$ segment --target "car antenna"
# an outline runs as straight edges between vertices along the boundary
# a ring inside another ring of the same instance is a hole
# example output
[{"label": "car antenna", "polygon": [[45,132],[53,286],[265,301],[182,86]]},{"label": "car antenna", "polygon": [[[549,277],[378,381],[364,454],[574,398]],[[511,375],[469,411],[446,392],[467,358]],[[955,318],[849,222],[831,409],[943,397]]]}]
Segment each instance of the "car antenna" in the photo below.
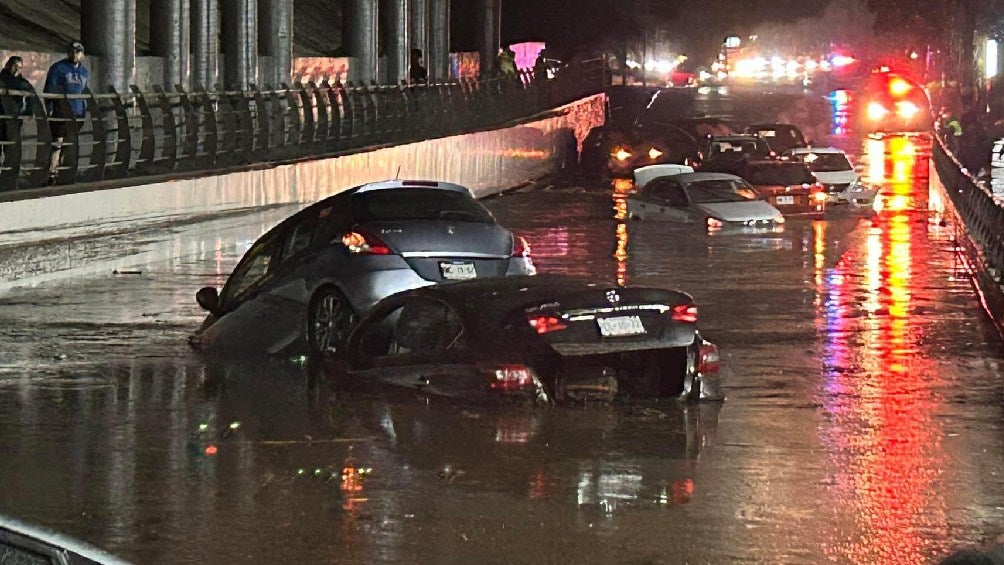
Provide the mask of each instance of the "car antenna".
[{"label": "car antenna", "polygon": [[400,180],[399,178],[401,169],[401,165],[399,164],[395,175],[394,180]]}]

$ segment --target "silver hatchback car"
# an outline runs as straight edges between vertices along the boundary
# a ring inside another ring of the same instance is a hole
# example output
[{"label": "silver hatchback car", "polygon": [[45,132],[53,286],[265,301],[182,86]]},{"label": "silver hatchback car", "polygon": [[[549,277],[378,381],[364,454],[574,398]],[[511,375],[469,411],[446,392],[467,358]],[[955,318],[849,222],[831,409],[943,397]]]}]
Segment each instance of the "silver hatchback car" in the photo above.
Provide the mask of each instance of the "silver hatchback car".
[{"label": "silver hatchback car", "polygon": [[198,304],[211,313],[191,342],[195,348],[212,351],[258,351],[272,354],[306,350],[315,354],[338,353],[358,317],[383,298],[397,292],[446,281],[517,275],[536,274],[526,241],[503,228],[467,188],[455,184],[426,181],[386,181],[359,186],[313,204],[279,224],[255,242],[236,267],[220,293],[214,286],[201,289],[196,295]]}]

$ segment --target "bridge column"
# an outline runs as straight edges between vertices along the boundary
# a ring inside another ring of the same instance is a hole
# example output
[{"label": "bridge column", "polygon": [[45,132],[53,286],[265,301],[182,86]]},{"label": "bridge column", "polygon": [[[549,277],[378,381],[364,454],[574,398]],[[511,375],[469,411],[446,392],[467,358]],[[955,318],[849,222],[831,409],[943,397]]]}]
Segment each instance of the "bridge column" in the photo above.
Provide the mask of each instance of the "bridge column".
[{"label": "bridge column", "polygon": [[224,72],[225,78],[224,89],[247,89],[249,84],[258,83],[258,21],[257,0],[222,0],[222,37],[225,56]]},{"label": "bridge column", "polygon": [[163,85],[172,87],[179,84],[188,89],[190,72],[191,18],[189,0],[152,0],[150,6],[150,20],[154,25],[150,25],[150,40],[151,52],[155,55],[163,58],[164,64]]},{"label": "bridge column", "polygon": [[208,90],[212,90],[218,81],[219,41],[220,22],[218,0],[191,0],[191,13],[192,67],[192,85],[204,87]]},{"label": "bridge column", "polygon": [[387,83],[396,84],[401,80],[407,78],[410,46],[409,29],[409,8],[410,0],[385,0],[380,10],[386,10],[387,17],[385,22],[389,25],[383,32],[385,51],[387,59]]},{"label": "bridge column", "polygon": [[263,39],[263,54],[272,57],[274,71],[271,76],[262,77],[262,82],[276,84],[291,82],[292,62],[293,16],[293,0],[260,0],[261,35]]},{"label": "bridge column", "polygon": [[431,32],[430,45],[430,51],[426,56],[427,66],[431,80],[440,81],[446,81],[450,79],[450,0],[428,0],[430,9],[430,28]]},{"label": "bridge column", "polygon": [[98,81],[103,87],[114,86],[120,94],[128,91],[128,85],[134,80],[135,68],[136,0],[81,0],[81,38],[87,53],[100,57]]},{"label": "bridge column", "polygon": [[345,4],[349,15],[345,18],[346,26],[344,35],[354,61],[350,66],[350,74],[351,80],[368,83],[379,78],[378,41],[379,22],[378,18],[379,0],[350,0]]},{"label": "bridge column", "polygon": [[478,43],[480,59],[480,73],[482,78],[493,76],[496,70],[498,53],[500,44],[501,0],[479,0],[479,28]]}]

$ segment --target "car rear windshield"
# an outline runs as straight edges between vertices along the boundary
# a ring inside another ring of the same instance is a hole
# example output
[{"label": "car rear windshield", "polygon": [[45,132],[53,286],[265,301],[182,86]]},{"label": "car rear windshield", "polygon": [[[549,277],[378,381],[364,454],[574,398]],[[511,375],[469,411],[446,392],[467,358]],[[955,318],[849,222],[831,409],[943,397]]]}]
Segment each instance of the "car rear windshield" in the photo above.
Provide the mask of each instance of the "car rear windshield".
[{"label": "car rear windshield", "polygon": [[377,221],[425,220],[445,220],[457,222],[488,223],[496,223],[490,212],[470,196],[462,193],[447,190],[426,188],[405,188],[403,189],[375,190],[354,195],[352,199],[354,218],[356,222]]},{"label": "car rear windshield", "polygon": [[744,176],[747,181],[754,185],[774,185],[787,186],[814,183],[815,179],[807,166],[803,164],[792,164],[785,164],[755,165],[749,167]]},{"label": "car rear windshield", "polygon": [[758,195],[754,189],[742,181],[724,180],[709,180],[693,182],[687,185],[687,190],[692,202],[699,203],[740,202],[758,199]]},{"label": "car rear windshield", "polygon": [[813,172],[832,172],[852,170],[853,168],[844,154],[838,153],[809,153],[796,155],[796,157],[806,163]]},{"label": "car rear windshield", "polygon": [[708,160],[736,160],[744,157],[761,158],[767,157],[770,153],[770,149],[766,142],[758,138],[757,139],[741,140],[728,140],[714,141],[711,143]]}]

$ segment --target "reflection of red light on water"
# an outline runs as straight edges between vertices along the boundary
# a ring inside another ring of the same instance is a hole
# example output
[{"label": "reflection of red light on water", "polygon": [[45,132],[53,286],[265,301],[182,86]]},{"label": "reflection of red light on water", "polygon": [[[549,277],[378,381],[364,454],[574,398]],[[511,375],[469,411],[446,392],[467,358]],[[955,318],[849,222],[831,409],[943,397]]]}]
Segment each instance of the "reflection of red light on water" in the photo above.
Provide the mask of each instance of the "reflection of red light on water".
[{"label": "reflection of red light on water", "polygon": [[693,479],[686,479],[673,481],[670,486],[670,491],[672,494],[672,500],[674,504],[685,504],[689,503],[694,493],[694,486]]}]

